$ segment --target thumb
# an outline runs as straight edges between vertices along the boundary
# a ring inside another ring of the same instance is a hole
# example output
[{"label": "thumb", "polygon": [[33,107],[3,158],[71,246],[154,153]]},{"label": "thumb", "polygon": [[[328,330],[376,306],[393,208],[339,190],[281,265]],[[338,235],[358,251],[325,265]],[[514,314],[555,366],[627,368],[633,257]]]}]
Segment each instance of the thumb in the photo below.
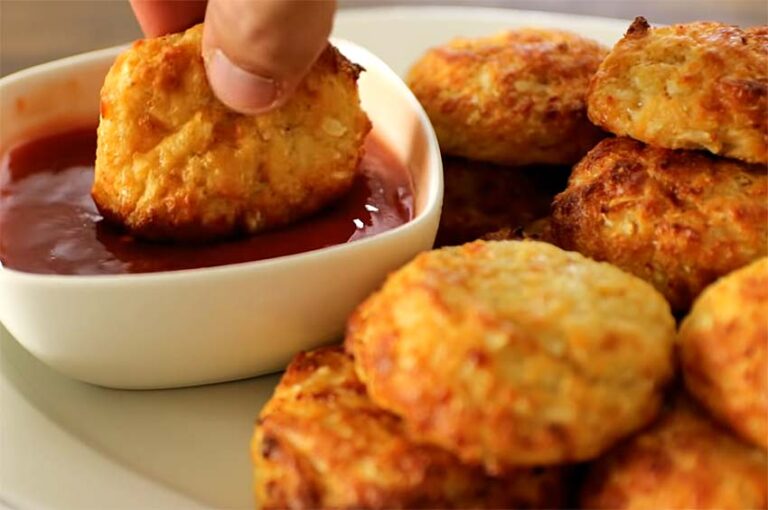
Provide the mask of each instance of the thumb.
[{"label": "thumb", "polygon": [[210,85],[217,97],[233,110],[249,114],[263,113],[283,104],[290,96],[325,47],[332,27],[336,0],[209,0],[206,12],[202,49]]}]

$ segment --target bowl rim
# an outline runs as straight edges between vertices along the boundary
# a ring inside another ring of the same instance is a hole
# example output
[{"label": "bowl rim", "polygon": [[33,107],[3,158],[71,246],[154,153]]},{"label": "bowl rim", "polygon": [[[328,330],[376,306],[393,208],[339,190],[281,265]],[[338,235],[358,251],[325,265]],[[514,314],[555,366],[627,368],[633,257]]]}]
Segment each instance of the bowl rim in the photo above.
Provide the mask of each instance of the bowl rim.
[{"label": "bowl rim", "polygon": [[[112,284],[127,281],[142,283],[166,282],[179,279],[204,278],[212,275],[225,276],[245,270],[256,271],[269,271],[302,263],[311,263],[320,258],[348,250],[359,250],[388,242],[392,238],[417,228],[430,221],[436,209],[439,215],[443,193],[442,161],[436,134],[422,106],[401,78],[380,58],[362,45],[341,38],[331,37],[329,41],[343,53],[349,52],[365,56],[366,63],[373,63],[373,67],[396,89],[400,92],[415,114],[426,136],[426,153],[435,163],[428,166],[427,197],[423,210],[404,224],[366,238],[307,251],[260,260],[206,267],[142,273],[79,275],[32,273],[5,267],[0,262],[0,278],[11,278],[40,284],[73,285]],[[106,60],[110,61],[131,45],[123,44],[107,48],[83,53],[44,63],[18,71],[0,79],[0,93],[11,84],[40,77],[47,78],[73,66],[91,64]]]}]

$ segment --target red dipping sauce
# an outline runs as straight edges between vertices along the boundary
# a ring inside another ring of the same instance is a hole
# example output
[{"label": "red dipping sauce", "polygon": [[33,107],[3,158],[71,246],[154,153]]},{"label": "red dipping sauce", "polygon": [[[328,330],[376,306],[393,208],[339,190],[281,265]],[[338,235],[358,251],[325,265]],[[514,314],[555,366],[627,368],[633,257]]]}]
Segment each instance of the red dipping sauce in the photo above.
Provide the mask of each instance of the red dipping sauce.
[{"label": "red dipping sauce", "polygon": [[369,135],[359,173],[349,193],[327,208],[304,220],[285,227],[245,238],[201,245],[187,245],[152,243],[136,239],[103,220],[90,196],[93,177],[96,146],[96,128],[75,130],[30,141],[15,147],[4,155],[0,169],[0,262],[5,267],[29,273],[79,275],[141,273],[209,267],[267,259],[350,242],[386,231],[408,222],[413,217],[413,203],[409,172],[379,140]]}]

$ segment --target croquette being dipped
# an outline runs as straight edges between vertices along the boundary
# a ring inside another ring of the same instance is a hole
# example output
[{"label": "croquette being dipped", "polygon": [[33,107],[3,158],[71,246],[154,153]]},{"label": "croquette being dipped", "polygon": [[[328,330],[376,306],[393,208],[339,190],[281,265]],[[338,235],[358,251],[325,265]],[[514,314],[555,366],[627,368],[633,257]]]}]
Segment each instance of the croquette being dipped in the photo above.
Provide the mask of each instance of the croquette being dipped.
[{"label": "croquette being dipped", "polygon": [[359,68],[345,59],[332,45],[327,47],[287,103],[273,111],[253,117],[232,112],[213,95],[207,80],[201,53],[202,24],[181,33],[139,41],[118,57],[106,78],[102,93],[97,155],[92,196],[103,216],[141,238],[195,241],[253,233],[288,223],[312,213],[350,190],[371,124],[359,104],[356,82]]}]

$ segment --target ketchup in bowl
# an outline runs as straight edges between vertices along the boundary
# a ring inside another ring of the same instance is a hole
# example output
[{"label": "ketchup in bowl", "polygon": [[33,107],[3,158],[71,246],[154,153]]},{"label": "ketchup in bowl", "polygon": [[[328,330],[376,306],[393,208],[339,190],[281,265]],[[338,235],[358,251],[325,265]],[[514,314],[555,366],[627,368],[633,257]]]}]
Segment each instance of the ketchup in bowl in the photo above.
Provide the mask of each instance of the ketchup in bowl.
[{"label": "ketchup in bowl", "polygon": [[82,275],[141,273],[210,267],[265,259],[304,252],[369,237],[407,223],[413,216],[413,200],[409,172],[379,139],[368,136],[359,173],[350,192],[332,205],[310,217],[282,228],[239,239],[196,245],[154,243],[138,240],[103,220],[90,196],[96,148],[96,129],[89,127],[31,140],[15,146],[3,156],[0,172],[0,262],[5,267],[26,272],[45,274]]}]

